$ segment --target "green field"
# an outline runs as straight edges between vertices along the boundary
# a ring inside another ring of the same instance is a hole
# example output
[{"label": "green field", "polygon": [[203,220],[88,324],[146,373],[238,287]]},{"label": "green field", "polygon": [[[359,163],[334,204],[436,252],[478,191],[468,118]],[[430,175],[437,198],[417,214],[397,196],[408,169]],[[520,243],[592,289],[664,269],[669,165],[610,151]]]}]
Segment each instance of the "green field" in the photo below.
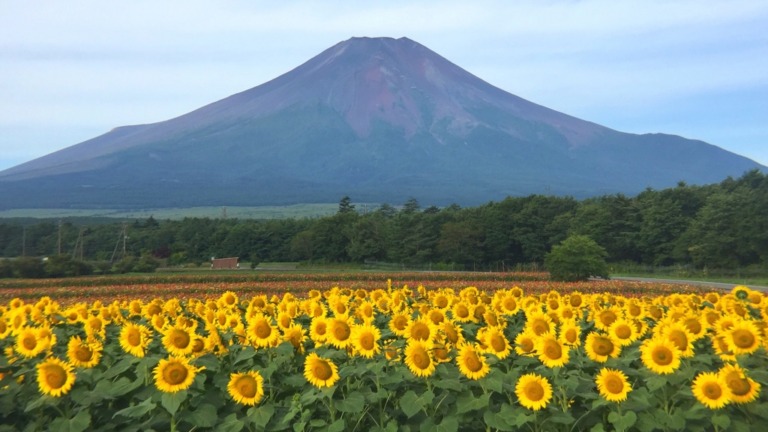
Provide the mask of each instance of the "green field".
[{"label": "green field", "polygon": [[121,209],[16,209],[0,211],[0,218],[31,218],[46,219],[84,217],[106,217],[118,219],[145,219],[151,216],[156,219],[178,220],[186,217],[213,218],[266,219],[277,219],[311,217],[319,217],[334,214],[338,208],[338,203],[320,203],[316,204],[299,204],[283,206],[233,207],[202,207],[180,208],[144,209],[129,210]]}]

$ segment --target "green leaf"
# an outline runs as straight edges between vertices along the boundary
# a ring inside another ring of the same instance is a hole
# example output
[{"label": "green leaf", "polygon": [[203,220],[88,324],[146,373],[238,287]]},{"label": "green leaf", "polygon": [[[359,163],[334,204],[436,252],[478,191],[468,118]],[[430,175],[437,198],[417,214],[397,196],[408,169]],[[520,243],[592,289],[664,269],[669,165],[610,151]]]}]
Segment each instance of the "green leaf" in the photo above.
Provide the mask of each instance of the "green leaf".
[{"label": "green leaf", "polygon": [[243,429],[245,425],[243,421],[237,419],[237,416],[234,412],[225,418],[222,422],[218,424],[214,430],[218,432],[239,432]]},{"label": "green leaf", "polygon": [[193,425],[197,427],[205,428],[214,426],[218,420],[217,410],[214,405],[208,403],[204,403],[192,410],[189,416],[189,422]]},{"label": "green leaf", "polygon": [[330,425],[329,424],[327,431],[330,432],[343,432],[345,429],[345,423],[343,419],[339,419]]},{"label": "green leaf", "polygon": [[128,407],[118,411],[114,414],[112,418],[119,416],[122,416],[130,418],[139,418],[145,415],[154,409],[156,406],[149,397],[142,402],[138,404]]},{"label": "green leaf", "polygon": [[514,416],[512,417],[511,422],[512,426],[518,428],[527,423],[535,420],[535,414],[530,414],[525,411],[520,410],[516,412]]},{"label": "green leaf", "polygon": [[68,421],[69,432],[82,432],[90,428],[91,424],[91,416],[89,412],[85,410],[81,410],[83,411],[78,412],[75,416]]},{"label": "green leaf", "polygon": [[233,367],[236,367],[238,364],[247,362],[253,358],[256,354],[256,350],[250,346],[245,346],[242,350],[237,353],[233,361]]},{"label": "green leaf", "polygon": [[417,413],[423,409],[432,402],[434,395],[431,391],[427,391],[421,395],[417,395],[413,390],[408,390],[400,399],[400,407],[404,414],[409,418],[413,417]]},{"label": "green leaf", "polygon": [[178,410],[178,409],[187,396],[187,392],[183,390],[173,393],[163,393],[161,397],[161,404],[169,413],[172,417]]},{"label": "green leaf", "polygon": [[628,411],[622,415],[617,412],[613,412],[609,413],[608,417],[608,421],[613,424],[617,431],[625,431],[634,425],[637,420],[637,415],[632,411]]},{"label": "green leaf", "polygon": [[503,393],[504,376],[502,372],[498,369],[492,369],[488,375],[481,381],[483,386],[488,389],[497,393]]},{"label": "green leaf", "polygon": [[572,424],[576,420],[573,416],[567,412],[557,411],[547,418],[552,422],[568,425]]},{"label": "green leaf", "polygon": [[590,429],[590,432],[606,432],[602,423],[598,423]]},{"label": "green leaf", "polygon": [[495,413],[489,410],[484,413],[483,419],[486,425],[491,428],[502,431],[511,431],[515,430],[506,420],[505,416],[500,413]]},{"label": "green leaf", "polygon": [[272,417],[274,413],[275,409],[273,403],[267,403],[262,405],[256,406],[249,408],[247,412],[248,416],[257,428],[265,429],[269,421]]},{"label": "green leaf", "polygon": [[457,414],[462,414],[471,411],[483,409],[487,409],[490,394],[486,393],[476,397],[470,392],[464,392],[457,398],[456,409]]},{"label": "green leaf", "polygon": [[433,432],[454,432],[458,431],[459,425],[458,421],[455,416],[449,416],[443,418],[439,424],[434,424],[432,419],[428,418],[421,426],[421,430]]},{"label": "green leaf", "polygon": [[464,390],[465,386],[461,383],[458,377],[452,378],[442,378],[434,382],[434,387],[437,388],[446,389],[459,392]]},{"label": "green leaf", "polygon": [[653,392],[665,386],[668,382],[667,378],[660,376],[656,375],[652,375],[645,379],[645,384],[649,391]]},{"label": "green leaf", "polygon": [[108,368],[102,377],[103,380],[109,380],[114,377],[119,375],[128,370],[134,368],[139,361],[139,359],[135,357],[129,355]]},{"label": "green leaf", "polygon": [[338,400],[334,400],[334,404],[337,409],[342,412],[349,413],[358,413],[362,411],[365,405],[365,399],[361,393],[355,391],[347,395],[342,399]]},{"label": "green leaf", "polygon": [[[122,396],[138,388],[144,384],[138,380],[132,381],[125,377],[121,377],[113,383],[111,383],[107,389],[106,393],[110,398],[114,398]],[[99,386],[97,383],[97,389]]]},{"label": "green leaf", "polygon": [[727,415],[723,414],[717,414],[712,416],[711,421],[713,425],[715,425],[724,430],[727,430],[731,424],[731,420],[730,419]]}]

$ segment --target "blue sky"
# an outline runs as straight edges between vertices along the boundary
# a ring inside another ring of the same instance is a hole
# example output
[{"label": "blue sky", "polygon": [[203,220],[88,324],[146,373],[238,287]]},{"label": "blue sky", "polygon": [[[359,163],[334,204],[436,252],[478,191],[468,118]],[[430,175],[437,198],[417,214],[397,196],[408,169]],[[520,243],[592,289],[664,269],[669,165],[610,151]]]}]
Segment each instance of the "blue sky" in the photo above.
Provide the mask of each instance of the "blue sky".
[{"label": "blue sky", "polygon": [[0,171],[89,139],[122,125],[150,123],[166,120],[277,77],[331,46],[354,36],[409,37],[497,87],[550,108],[624,132],[643,133],[662,132],[702,140],[768,165],[768,30],[768,3],[764,0],[698,1],[619,1],[597,0],[569,1],[389,1],[385,2],[299,1],[208,1],[188,0],[112,2],[96,1],[0,1]]}]

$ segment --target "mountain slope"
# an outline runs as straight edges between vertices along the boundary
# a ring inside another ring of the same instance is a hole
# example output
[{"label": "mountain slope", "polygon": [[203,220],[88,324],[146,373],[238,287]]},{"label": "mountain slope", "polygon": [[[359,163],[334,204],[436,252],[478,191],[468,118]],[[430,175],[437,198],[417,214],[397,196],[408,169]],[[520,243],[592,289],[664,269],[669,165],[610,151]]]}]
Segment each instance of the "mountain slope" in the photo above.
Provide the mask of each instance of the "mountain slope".
[{"label": "mountain slope", "polygon": [[537,105],[488,84],[421,45],[406,38],[354,38],[335,45],[291,71],[271,81],[170,120],[146,125],[122,127],[100,136],[0,173],[0,207],[5,208],[43,207],[106,208],[140,208],[211,205],[254,205],[332,202],[347,194],[356,201],[401,203],[411,196],[430,204],[476,204],[513,195],[536,193],[585,196],[616,192],[635,193],[647,187],[667,187],[682,180],[692,184],[712,183],[762,166],[750,160],[705,143],[668,135],[637,135],[622,133]]}]

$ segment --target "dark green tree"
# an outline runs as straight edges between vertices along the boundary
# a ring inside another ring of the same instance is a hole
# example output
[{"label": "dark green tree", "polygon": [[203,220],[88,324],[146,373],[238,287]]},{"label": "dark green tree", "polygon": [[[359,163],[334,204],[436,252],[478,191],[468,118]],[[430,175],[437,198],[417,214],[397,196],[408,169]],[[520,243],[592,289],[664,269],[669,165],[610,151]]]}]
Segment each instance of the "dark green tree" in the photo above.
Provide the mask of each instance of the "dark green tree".
[{"label": "dark green tree", "polygon": [[563,281],[577,281],[586,280],[590,277],[608,278],[608,267],[605,260],[606,250],[589,237],[581,235],[572,235],[558,245],[553,246],[551,251],[546,255],[545,265],[550,274],[552,279]]}]

